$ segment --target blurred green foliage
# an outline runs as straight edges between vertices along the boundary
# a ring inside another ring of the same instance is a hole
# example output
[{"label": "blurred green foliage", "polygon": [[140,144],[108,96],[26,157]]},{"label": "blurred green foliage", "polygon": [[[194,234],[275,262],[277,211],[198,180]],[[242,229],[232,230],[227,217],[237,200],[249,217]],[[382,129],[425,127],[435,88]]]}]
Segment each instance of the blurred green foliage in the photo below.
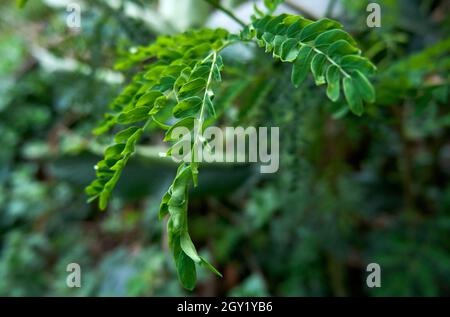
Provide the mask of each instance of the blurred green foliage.
[{"label": "blurred green foliage", "polygon": [[[345,13],[332,17],[344,23],[379,70],[376,80],[377,101],[367,106],[367,114],[360,118],[350,115],[344,103],[329,101],[311,79],[297,90],[290,85],[290,66],[272,62],[271,57],[251,47],[231,48],[223,53],[227,67],[217,101],[223,114],[221,125],[281,126],[281,160],[279,173],[263,177],[254,166],[205,166],[200,176],[200,184],[190,200],[190,231],[202,256],[212,260],[224,275],[221,280],[201,269],[195,295],[265,296],[270,295],[305,296],[387,295],[410,296],[450,295],[450,197],[449,24],[447,1],[396,1],[382,0],[382,28],[369,29],[366,25],[366,1],[341,1]],[[157,220],[159,202],[174,176],[175,167],[162,161],[155,154],[163,135],[156,131],[144,140],[145,146],[131,161],[106,213],[87,203],[83,190],[94,176],[93,166],[110,139],[105,137],[96,143],[91,133],[111,100],[119,93],[122,85],[112,67],[131,46],[149,44],[160,32],[178,30],[177,16],[160,18],[160,28],[125,13],[126,2],[157,13],[156,1],[123,1],[123,6],[111,7],[107,1],[89,1],[89,8],[83,8],[81,31],[67,29],[65,7],[54,7],[40,1],[29,1],[23,10],[18,10],[14,0],[0,3],[0,134],[3,138],[0,154],[0,295],[13,296],[36,295],[89,296],[156,296],[189,294],[178,284],[174,265],[168,253],[164,225]],[[72,262],[80,263],[82,270],[82,288],[66,287],[66,265]],[[366,287],[366,265],[373,262],[380,263],[382,270],[382,288]],[[204,22],[204,17],[186,22],[194,27]],[[204,9],[213,10],[200,0],[196,0]],[[55,58],[56,63],[50,63],[48,53]]]}]

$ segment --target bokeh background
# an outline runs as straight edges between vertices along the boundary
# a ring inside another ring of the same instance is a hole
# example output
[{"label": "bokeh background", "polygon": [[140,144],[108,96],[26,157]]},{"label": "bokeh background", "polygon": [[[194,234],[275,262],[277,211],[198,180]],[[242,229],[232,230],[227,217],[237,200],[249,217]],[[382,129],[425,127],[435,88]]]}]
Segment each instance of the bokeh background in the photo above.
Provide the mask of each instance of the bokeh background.
[{"label": "bokeh background", "polygon": [[[91,131],[131,75],[114,71],[114,64],[133,46],[150,44],[157,36],[204,26],[221,27],[237,32],[237,24],[202,0],[95,0],[72,1],[52,0],[32,0],[20,11],[14,1],[3,1],[0,8],[0,296],[167,296],[189,295],[280,296],[414,296],[450,295],[450,115],[449,92],[450,44],[449,2],[444,0],[379,0],[382,10],[382,28],[367,28],[367,1],[287,1],[277,9],[316,18],[327,16],[339,20],[355,36],[365,55],[374,61],[379,69],[375,82],[378,99],[361,119],[345,111],[345,104],[328,102],[323,87],[315,87],[311,80],[298,90],[290,84],[290,66],[274,62],[269,56],[251,46],[235,46],[226,51],[224,80],[218,101],[225,110],[220,125],[281,126],[281,170],[275,175],[260,175],[257,167],[250,165],[204,165],[200,174],[200,186],[193,194],[189,209],[191,236],[201,250],[225,276],[220,279],[204,269],[198,270],[199,284],[193,293],[183,290],[178,282],[172,258],[166,246],[164,223],[157,220],[159,202],[175,173],[175,167],[155,155],[162,139],[160,132],[151,133],[125,171],[108,210],[100,213],[95,204],[87,205],[84,188],[94,177],[94,166],[111,137],[94,138]],[[382,267],[382,287],[373,289],[366,286],[366,266],[374,261]],[[68,288],[66,266],[72,262],[80,263],[82,270],[82,288]],[[254,1],[230,1],[220,1],[241,18],[248,21]],[[68,29],[66,6],[70,1],[81,5],[81,29]]]}]

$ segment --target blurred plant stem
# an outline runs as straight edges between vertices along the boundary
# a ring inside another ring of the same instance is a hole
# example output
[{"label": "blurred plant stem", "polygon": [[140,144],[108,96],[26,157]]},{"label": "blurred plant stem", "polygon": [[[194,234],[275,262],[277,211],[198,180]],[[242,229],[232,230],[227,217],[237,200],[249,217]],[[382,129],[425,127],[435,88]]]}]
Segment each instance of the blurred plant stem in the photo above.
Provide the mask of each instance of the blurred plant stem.
[{"label": "blurred plant stem", "polygon": [[298,4],[292,1],[287,0],[283,3],[291,9],[296,11],[306,18],[311,19],[315,19],[319,18],[317,17],[313,14]]},{"label": "blurred plant stem", "polygon": [[325,13],[325,17],[329,17],[331,18],[335,7],[337,3],[337,1],[335,0],[329,0]]},{"label": "blurred plant stem", "polygon": [[[58,57],[45,48],[32,44],[30,50],[31,54],[47,72],[51,73],[60,71],[65,72],[78,72],[87,75],[94,74],[94,69],[90,66],[75,59],[67,57],[62,58]],[[124,80],[123,75],[115,71],[105,68],[100,68],[95,70],[96,79],[103,81],[110,84],[121,84]]]},{"label": "blurred plant stem", "polygon": [[238,23],[243,27],[247,26],[246,25],[242,20],[238,18],[235,14],[220,4],[219,1],[213,0],[204,0],[212,6],[228,15],[231,18]]}]

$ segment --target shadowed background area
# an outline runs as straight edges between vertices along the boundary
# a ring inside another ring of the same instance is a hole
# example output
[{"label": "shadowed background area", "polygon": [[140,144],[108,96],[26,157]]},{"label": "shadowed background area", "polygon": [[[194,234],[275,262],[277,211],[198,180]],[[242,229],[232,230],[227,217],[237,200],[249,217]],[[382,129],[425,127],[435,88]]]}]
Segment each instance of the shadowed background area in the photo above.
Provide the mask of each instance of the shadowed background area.
[{"label": "shadowed background area", "polygon": [[[449,101],[450,35],[449,4],[444,0],[381,0],[382,27],[369,29],[366,24],[368,1],[286,1],[276,9],[316,19],[325,16],[341,21],[379,70],[374,81],[378,98],[360,119],[348,112],[343,100],[333,103],[327,99],[323,87],[316,87],[311,77],[300,89],[290,83],[291,66],[277,62],[251,45],[230,46],[224,53],[224,80],[217,95],[217,107],[223,111],[218,126],[280,126],[280,170],[277,174],[263,175],[256,164],[202,164],[198,188],[192,191],[189,210],[191,236],[198,248],[225,276],[218,278],[205,269],[198,269],[198,287],[190,293],[180,287],[171,255],[167,248],[166,223],[158,220],[158,206],[176,171],[176,165],[157,156],[164,136],[157,129],[146,135],[119,182],[108,210],[101,213],[95,204],[87,204],[84,189],[96,175],[93,167],[112,138],[109,134],[96,139],[92,133],[110,103],[133,74],[116,72],[114,65],[131,47],[150,44],[158,35],[178,33],[194,27],[222,27],[237,33],[240,25],[206,0],[102,0],[82,1],[42,0],[30,1],[20,10],[13,0],[0,3],[0,231],[0,296],[176,296],[180,295],[285,296],[450,296],[450,105]],[[227,0],[219,3],[247,23],[256,3],[261,10],[266,10],[263,1]],[[82,267],[82,288],[66,287],[66,265],[75,262]],[[368,288],[366,282],[368,263],[378,263],[382,269],[381,288]],[[67,27],[67,3],[78,3],[81,8],[81,29]]]}]

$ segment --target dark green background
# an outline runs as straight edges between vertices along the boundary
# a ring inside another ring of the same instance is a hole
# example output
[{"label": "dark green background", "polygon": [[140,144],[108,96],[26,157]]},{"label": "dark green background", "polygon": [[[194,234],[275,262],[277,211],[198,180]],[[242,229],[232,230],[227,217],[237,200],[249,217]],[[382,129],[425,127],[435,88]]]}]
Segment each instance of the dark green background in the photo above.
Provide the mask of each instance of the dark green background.
[{"label": "dark green background", "polygon": [[[382,8],[382,28],[366,28],[366,1],[340,1],[344,13],[332,17],[343,23],[379,70],[374,81],[378,98],[375,104],[366,106],[367,113],[360,118],[346,112],[344,102],[333,104],[327,100],[323,87],[315,87],[311,80],[298,90],[290,84],[290,65],[273,62],[271,57],[250,46],[246,55],[236,48],[226,51],[224,81],[218,101],[224,113],[219,125],[280,126],[280,171],[273,175],[260,175],[257,166],[236,166],[210,165],[201,167],[199,188],[193,193],[189,209],[191,235],[199,249],[225,276],[220,280],[202,268],[194,295],[279,296],[322,296],[379,295],[412,296],[450,295],[450,120],[449,87],[450,51],[448,1],[379,1]],[[50,296],[142,296],[187,295],[178,283],[173,262],[165,241],[165,223],[157,220],[159,202],[175,173],[175,167],[152,155],[138,154],[126,169],[108,210],[101,213],[94,204],[88,206],[83,189],[94,177],[93,167],[110,137],[94,138],[91,133],[112,99],[120,92],[121,85],[109,82],[103,71],[110,70],[126,49],[134,45],[147,45],[162,32],[176,32],[181,20],[191,27],[201,27],[212,10],[204,1],[194,0],[190,12],[178,13],[151,23],[127,16],[121,8],[112,8],[104,1],[86,1],[82,11],[82,29],[78,32],[67,29],[65,7],[55,8],[35,0],[20,11],[12,0],[0,3],[0,286],[0,295],[13,296],[37,295]],[[80,263],[82,270],[82,288],[72,290],[66,286],[66,265],[72,262]],[[382,287],[371,289],[366,286],[366,266],[374,261],[382,267]],[[162,134],[156,131],[144,139],[143,146],[148,151],[161,144]],[[156,1],[128,1],[158,14]],[[81,69],[65,69],[68,58],[84,65]],[[46,64],[44,51],[56,58],[56,69]],[[244,1],[228,1],[235,6]]]}]

